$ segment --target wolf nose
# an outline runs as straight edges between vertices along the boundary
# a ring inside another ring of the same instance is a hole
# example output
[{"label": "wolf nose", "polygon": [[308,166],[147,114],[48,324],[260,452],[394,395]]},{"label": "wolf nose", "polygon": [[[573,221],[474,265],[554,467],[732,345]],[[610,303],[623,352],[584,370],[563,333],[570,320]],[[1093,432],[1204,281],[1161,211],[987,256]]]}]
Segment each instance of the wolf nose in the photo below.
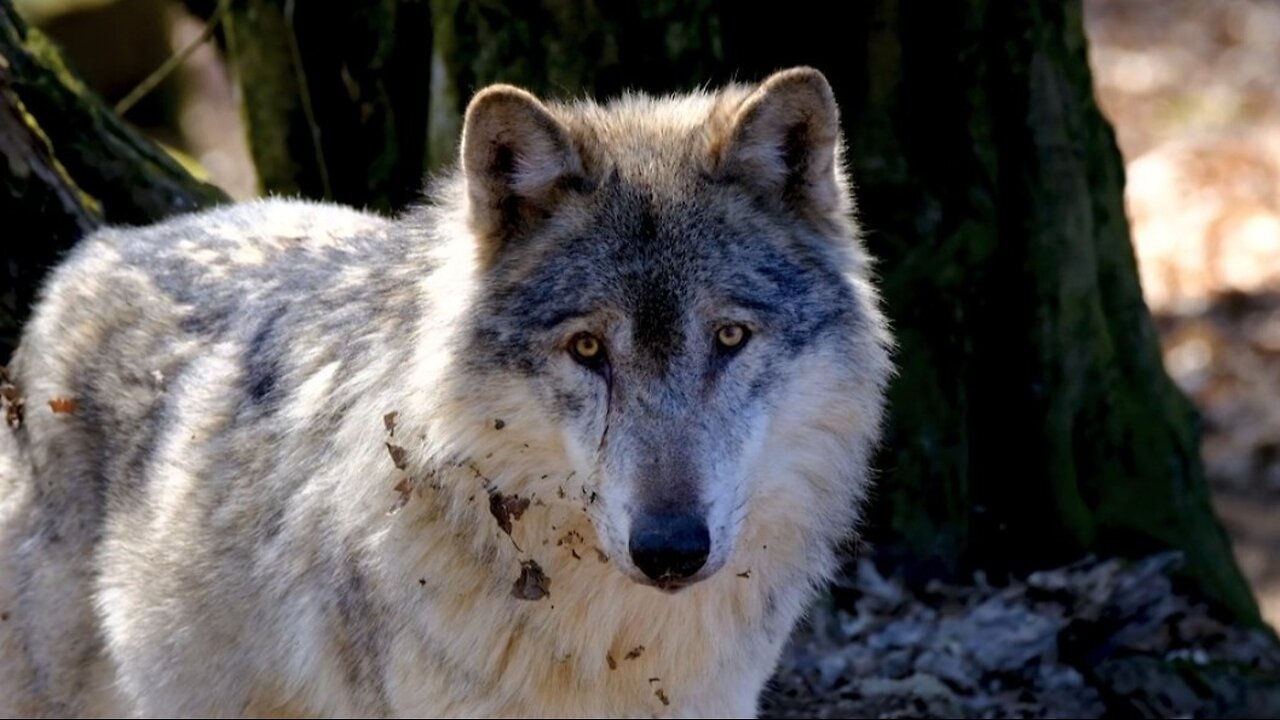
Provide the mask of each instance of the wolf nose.
[{"label": "wolf nose", "polygon": [[679,580],[688,578],[698,572],[706,562],[710,549],[710,535],[705,521],[699,516],[691,514],[648,515],[637,519],[630,536],[629,549],[633,562],[645,575],[654,580]]}]

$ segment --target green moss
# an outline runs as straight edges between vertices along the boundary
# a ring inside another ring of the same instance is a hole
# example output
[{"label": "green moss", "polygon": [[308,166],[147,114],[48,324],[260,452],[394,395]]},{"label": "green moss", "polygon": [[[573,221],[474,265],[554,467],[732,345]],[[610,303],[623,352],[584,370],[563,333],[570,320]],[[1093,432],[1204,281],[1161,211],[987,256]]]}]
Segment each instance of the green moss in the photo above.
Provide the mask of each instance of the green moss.
[{"label": "green moss", "polygon": [[57,174],[66,188],[70,190],[87,213],[95,217],[102,217],[101,205],[98,200],[88,193],[79,188],[66,169],[58,159],[51,141],[41,128],[37,119],[27,109],[19,97],[5,90],[6,100],[16,109],[24,124],[37,140],[48,159],[51,166]]},{"label": "green moss", "polygon": [[460,66],[466,59],[459,57],[459,44],[455,28],[460,6],[458,0],[432,0],[432,17],[433,45],[431,59],[430,101],[428,115],[426,167],[433,171],[452,163],[456,155],[458,138],[461,128],[462,99],[458,89],[458,76],[462,74]]},{"label": "green moss", "polygon": [[259,181],[259,193],[298,195],[302,191],[298,180],[303,171],[300,162],[315,159],[299,151],[310,146],[291,140],[296,123],[292,116],[300,113],[299,86],[289,46],[290,28],[286,26],[282,3],[271,0],[248,0],[233,5],[225,21],[229,57],[235,68],[235,78],[242,97],[241,112]]},{"label": "green moss", "polygon": [[36,28],[28,27],[25,34],[25,46],[35,59],[39,63],[65,88],[78,97],[82,98],[91,93],[76,73],[71,70],[67,64],[56,44]]}]

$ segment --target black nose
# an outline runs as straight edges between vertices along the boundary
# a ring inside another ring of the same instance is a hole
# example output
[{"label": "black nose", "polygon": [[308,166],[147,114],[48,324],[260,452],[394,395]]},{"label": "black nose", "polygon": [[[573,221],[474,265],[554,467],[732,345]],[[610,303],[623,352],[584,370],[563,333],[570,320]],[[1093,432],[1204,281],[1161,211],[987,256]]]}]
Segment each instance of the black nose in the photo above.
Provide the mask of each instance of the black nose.
[{"label": "black nose", "polygon": [[630,535],[629,548],[633,562],[648,577],[655,580],[680,580],[694,575],[706,562],[710,549],[710,537],[706,523],[700,516],[691,514],[643,515],[637,518]]}]

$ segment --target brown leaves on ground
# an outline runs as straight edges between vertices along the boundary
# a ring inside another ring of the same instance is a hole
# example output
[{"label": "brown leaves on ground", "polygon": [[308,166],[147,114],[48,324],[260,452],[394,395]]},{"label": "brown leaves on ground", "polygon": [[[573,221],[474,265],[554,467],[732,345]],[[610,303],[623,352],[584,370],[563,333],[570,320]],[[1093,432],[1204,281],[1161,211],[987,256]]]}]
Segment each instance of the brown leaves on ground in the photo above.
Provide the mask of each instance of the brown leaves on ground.
[{"label": "brown leaves on ground", "polygon": [[538,563],[534,559],[521,562],[521,572],[514,584],[512,590],[512,596],[518,599],[533,601],[537,601],[549,596],[550,581]]},{"label": "brown leaves on ground", "polygon": [[394,436],[394,434],[399,413],[398,411],[393,411],[385,414],[383,418],[384,426],[390,436]]},{"label": "brown leaves on ground", "polygon": [[1251,491],[1280,498],[1280,292],[1247,295],[1239,293],[1216,297],[1201,313],[1157,315],[1167,370],[1185,393],[1194,401],[1204,422],[1203,451],[1208,477],[1217,489],[1241,492]]},{"label": "brown leaves on ground", "polygon": [[956,717],[1132,717],[1136,708],[1154,708],[1147,717],[1225,717],[1254,699],[1262,702],[1280,671],[1280,648],[1265,630],[1232,624],[1177,579],[1182,556],[1171,552],[1140,558],[1093,558],[991,583],[979,572],[969,581],[931,581],[922,587],[864,557],[834,580],[833,605],[816,607],[791,637],[761,702],[760,718],[867,717],[951,718]]},{"label": "brown leaves on ground", "polygon": [[1251,584],[1269,622],[1280,625],[1280,524],[1273,520],[1280,507],[1280,292],[1249,294],[1235,293],[1213,297],[1204,309],[1195,313],[1157,315],[1166,369],[1197,408],[1202,424],[1201,451],[1216,510],[1231,536],[1236,559]]}]

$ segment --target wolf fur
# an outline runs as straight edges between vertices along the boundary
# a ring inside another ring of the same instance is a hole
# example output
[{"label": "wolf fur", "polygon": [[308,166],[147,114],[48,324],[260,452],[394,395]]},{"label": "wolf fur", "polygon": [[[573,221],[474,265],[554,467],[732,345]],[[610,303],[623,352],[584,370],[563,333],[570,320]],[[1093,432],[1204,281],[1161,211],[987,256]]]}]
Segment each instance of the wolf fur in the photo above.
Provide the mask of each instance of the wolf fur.
[{"label": "wolf fur", "polygon": [[[853,534],[881,424],[892,343],[858,232],[832,91],[819,71],[794,67],[758,83],[667,97],[630,94],[607,102],[546,102],[508,85],[486,87],[468,105],[457,168],[431,184],[423,204],[391,219],[300,199],[265,199],[177,217],[149,227],[101,229],[82,241],[49,278],[9,368],[25,417],[0,433],[0,709],[4,716],[752,716],[784,642]],[[703,517],[712,537],[706,564],[685,587],[656,586],[629,557],[628,534],[638,514],[679,511]],[[591,370],[571,357],[569,345],[584,331],[599,339],[608,365]],[[747,328],[748,340],[730,357],[713,339],[727,323]]]}]

